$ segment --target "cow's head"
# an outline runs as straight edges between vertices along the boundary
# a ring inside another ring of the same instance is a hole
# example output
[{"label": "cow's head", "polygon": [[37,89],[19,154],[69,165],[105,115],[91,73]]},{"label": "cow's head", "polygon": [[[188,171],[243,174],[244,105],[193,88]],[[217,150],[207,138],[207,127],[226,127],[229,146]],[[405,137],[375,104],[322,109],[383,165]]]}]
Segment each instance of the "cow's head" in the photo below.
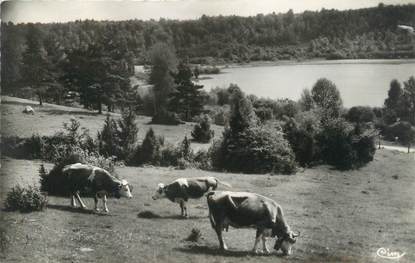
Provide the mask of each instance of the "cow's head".
[{"label": "cow's head", "polygon": [[299,232],[295,233],[292,231],[288,231],[288,232],[279,237],[278,238],[275,243],[274,248],[276,250],[277,250],[281,249],[284,255],[291,255],[292,253],[292,248],[294,243],[296,243],[296,239],[300,234]]},{"label": "cow's head", "polygon": [[116,197],[121,197],[132,198],[131,190],[130,186],[126,180],[121,180],[117,185]]},{"label": "cow's head", "polygon": [[152,197],[153,201],[154,200],[160,199],[165,197],[165,185],[163,183],[159,183],[155,194]]}]

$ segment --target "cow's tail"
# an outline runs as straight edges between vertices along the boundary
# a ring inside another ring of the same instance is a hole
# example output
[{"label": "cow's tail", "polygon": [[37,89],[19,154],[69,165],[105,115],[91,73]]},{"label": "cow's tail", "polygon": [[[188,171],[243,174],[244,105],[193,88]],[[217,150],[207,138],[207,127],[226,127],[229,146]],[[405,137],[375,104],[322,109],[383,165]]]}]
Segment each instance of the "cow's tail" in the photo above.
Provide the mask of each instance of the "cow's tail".
[{"label": "cow's tail", "polygon": [[214,228],[216,228],[216,224],[217,225],[211,210],[212,208],[210,207],[214,204],[211,203],[213,202],[212,197],[215,193],[216,192],[210,192],[205,196],[207,197],[207,201],[209,210],[209,219],[211,223],[211,226]]},{"label": "cow's tail", "polygon": [[232,188],[232,186],[228,183],[224,181],[220,181],[219,179],[215,178],[216,182],[216,186],[215,189],[219,186],[217,185],[222,185],[228,188]]}]

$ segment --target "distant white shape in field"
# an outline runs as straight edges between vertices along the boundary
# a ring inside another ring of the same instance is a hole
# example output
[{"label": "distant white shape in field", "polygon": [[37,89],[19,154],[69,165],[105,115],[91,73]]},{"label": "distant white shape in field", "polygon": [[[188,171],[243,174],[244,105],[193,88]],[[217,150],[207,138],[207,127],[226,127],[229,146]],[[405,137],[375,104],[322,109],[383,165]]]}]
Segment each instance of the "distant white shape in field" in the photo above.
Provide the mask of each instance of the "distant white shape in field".
[{"label": "distant white shape in field", "polygon": [[414,28],[412,26],[402,25],[398,25],[398,28],[403,30],[407,32],[409,34],[415,35]]},{"label": "distant white shape in field", "polygon": [[24,110],[22,112],[26,114],[34,114],[35,113],[34,109],[30,106],[25,106]]}]

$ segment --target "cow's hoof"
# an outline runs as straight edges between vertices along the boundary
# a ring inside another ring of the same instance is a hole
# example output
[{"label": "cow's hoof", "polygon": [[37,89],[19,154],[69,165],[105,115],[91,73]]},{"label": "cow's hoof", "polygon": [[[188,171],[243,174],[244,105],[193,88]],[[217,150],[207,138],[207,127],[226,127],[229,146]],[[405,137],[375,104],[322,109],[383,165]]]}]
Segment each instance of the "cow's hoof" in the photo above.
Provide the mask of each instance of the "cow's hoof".
[{"label": "cow's hoof", "polygon": [[259,251],[254,249],[253,248],[252,253],[258,255],[259,253]]},{"label": "cow's hoof", "polygon": [[108,213],[110,211],[107,209],[102,210],[106,213]]},{"label": "cow's hoof", "polygon": [[102,210],[98,208],[93,209],[96,211],[94,212],[100,212]]},{"label": "cow's hoof", "polygon": [[266,249],[262,251],[264,252],[262,253],[266,254],[270,254],[270,250],[268,249]]}]

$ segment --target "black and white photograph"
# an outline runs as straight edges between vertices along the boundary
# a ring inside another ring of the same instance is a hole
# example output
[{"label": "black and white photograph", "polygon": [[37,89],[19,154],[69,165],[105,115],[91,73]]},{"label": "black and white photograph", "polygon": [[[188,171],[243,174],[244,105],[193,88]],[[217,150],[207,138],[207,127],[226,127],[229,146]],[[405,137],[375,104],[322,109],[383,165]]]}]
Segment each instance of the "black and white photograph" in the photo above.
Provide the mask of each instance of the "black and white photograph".
[{"label": "black and white photograph", "polygon": [[322,262],[364,263],[415,263],[415,0],[42,0],[1,0],[0,199],[0,263],[65,263],[150,263],[155,262],[194,263],[314,263]]}]

